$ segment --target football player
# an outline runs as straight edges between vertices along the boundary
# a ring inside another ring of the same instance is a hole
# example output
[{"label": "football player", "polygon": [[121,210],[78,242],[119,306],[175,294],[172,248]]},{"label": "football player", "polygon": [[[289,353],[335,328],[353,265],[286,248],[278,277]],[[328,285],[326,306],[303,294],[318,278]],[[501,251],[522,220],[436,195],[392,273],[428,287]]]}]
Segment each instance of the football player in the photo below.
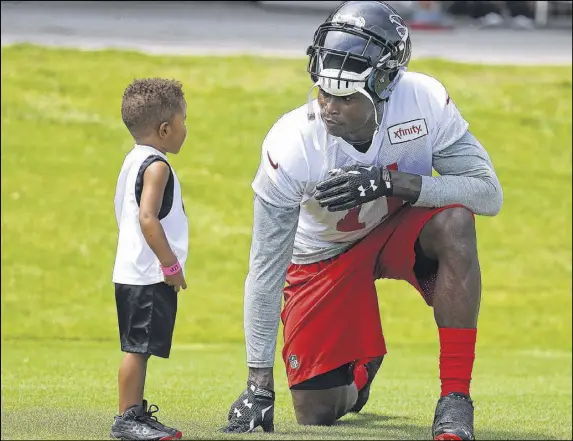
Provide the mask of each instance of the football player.
[{"label": "football player", "polygon": [[[495,216],[502,207],[503,193],[488,153],[472,134],[446,88],[436,78],[407,70],[412,47],[408,26],[392,7],[381,1],[348,1],[339,6],[316,31],[309,55],[308,71],[314,84],[304,105],[282,116],[271,128],[263,142],[260,166],[254,180],[254,223],[248,276],[245,285],[244,322],[249,373],[245,392],[231,405],[225,432],[249,432],[260,426],[266,431],[274,430],[274,391],[273,368],[279,319],[285,325],[283,355],[297,422],[306,425],[330,425],[348,412],[359,412],[368,401],[371,385],[386,353],[374,280],[384,278],[404,280],[411,284],[433,310],[440,343],[439,366],[441,386],[431,431],[433,439],[474,440],[474,409],[470,393],[481,291],[481,279],[476,240],[475,215]],[[318,99],[312,100],[313,89],[318,88]]]}]

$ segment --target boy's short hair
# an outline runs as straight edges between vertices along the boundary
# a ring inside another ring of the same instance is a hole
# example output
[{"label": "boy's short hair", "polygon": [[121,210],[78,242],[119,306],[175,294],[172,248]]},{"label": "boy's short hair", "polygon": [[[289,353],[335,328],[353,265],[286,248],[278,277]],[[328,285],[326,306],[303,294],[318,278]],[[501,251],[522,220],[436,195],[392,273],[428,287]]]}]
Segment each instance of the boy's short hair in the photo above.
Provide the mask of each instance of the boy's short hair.
[{"label": "boy's short hair", "polygon": [[164,122],[172,122],[175,114],[181,111],[184,98],[182,85],[179,81],[160,78],[146,78],[142,79],[135,79],[125,90],[123,95],[121,111],[123,121],[127,128],[134,138],[145,136],[156,129]]}]

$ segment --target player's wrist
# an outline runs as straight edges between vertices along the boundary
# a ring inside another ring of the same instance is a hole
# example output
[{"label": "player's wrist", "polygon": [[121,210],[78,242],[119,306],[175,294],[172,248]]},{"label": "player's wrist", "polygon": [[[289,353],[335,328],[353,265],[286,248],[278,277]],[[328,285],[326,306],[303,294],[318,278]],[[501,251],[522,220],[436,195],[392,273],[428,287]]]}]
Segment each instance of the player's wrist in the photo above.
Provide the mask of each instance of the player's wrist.
[{"label": "player's wrist", "polygon": [[392,176],[390,170],[385,167],[380,167],[380,192],[384,196],[393,196],[394,188]]},{"label": "player's wrist", "polygon": [[270,391],[274,391],[274,381],[273,368],[257,368],[249,367],[248,381],[255,383],[258,387],[266,389]]},{"label": "player's wrist", "polygon": [[421,193],[422,177],[421,175],[412,174],[393,170],[390,170],[389,173],[391,177],[393,186],[393,196],[398,197],[412,204],[417,201]]}]

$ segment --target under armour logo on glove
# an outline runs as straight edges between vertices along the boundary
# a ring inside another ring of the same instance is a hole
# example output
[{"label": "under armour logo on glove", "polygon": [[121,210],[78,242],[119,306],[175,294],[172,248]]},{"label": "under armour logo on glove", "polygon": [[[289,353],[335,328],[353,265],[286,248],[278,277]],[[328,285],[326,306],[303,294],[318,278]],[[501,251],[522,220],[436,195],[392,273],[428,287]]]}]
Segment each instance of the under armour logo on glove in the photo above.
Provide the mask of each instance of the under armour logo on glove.
[{"label": "under armour logo on glove", "polygon": [[329,172],[330,177],[319,183],[316,188],[317,190],[315,197],[321,207],[326,207],[330,212],[348,210],[384,196],[392,196],[393,188],[391,177],[389,171],[385,168],[381,168],[374,166],[370,166],[352,165],[333,170]]},{"label": "under armour logo on glove", "polygon": [[[360,195],[361,197],[365,197],[366,196],[366,192],[368,189],[369,188],[364,188],[362,185],[358,187],[359,192],[360,190]],[[370,180],[370,187],[369,187],[374,193],[377,189],[379,187],[375,185],[375,181],[374,180]]]},{"label": "under armour logo on glove", "polygon": [[229,433],[241,433],[252,432],[260,425],[266,433],[274,431],[274,405],[275,395],[273,391],[258,387],[254,382],[248,382],[248,387],[231,406],[228,417],[228,425],[221,431]]}]

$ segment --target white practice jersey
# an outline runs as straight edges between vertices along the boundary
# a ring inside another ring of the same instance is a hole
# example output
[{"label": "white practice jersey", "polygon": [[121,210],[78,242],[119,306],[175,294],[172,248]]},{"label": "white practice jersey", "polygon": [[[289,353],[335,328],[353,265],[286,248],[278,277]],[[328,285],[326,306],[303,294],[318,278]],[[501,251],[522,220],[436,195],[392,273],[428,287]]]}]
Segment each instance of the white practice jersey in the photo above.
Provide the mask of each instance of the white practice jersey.
[{"label": "white practice jersey", "polygon": [[188,222],[183,203],[180,183],[166,156],[153,147],[142,145],[137,145],[126,155],[118,177],[114,201],[117,224],[119,229],[116,258],[113,270],[112,281],[116,283],[135,285],[149,285],[161,282],[165,279],[159,261],[145,239],[139,221],[139,203],[143,186],[143,178],[145,171],[149,165],[156,160],[162,160],[170,166],[170,176],[165,190],[159,218],[169,244],[184,270],[188,252]]},{"label": "white practice jersey", "polygon": [[314,121],[308,121],[306,105],[283,116],[272,128],[263,142],[261,164],[253,183],[254,192],[271,205],[282,207],[301,205],[294,247],[294,257],[307,255],[336,243],[349,244],[363,237],[384,220],[389,211],[389,203],[396,205],[396,200],[381,198],[350,211],[332,212],[320,207],[314,197],[317,183],[325,179],[329,170],[353,164],[374,165],[425,176],[432,176],[432,155],[443,146],[449,145],[462,137],[468,129],[468,125],[440,82],[433,78],[419,73],[406,73],[397,86],[385,106],[380,127],[366,153],[361,153],[342,139],[328,135],[319,114],[318,103],[314,102],[316,117]]}]

